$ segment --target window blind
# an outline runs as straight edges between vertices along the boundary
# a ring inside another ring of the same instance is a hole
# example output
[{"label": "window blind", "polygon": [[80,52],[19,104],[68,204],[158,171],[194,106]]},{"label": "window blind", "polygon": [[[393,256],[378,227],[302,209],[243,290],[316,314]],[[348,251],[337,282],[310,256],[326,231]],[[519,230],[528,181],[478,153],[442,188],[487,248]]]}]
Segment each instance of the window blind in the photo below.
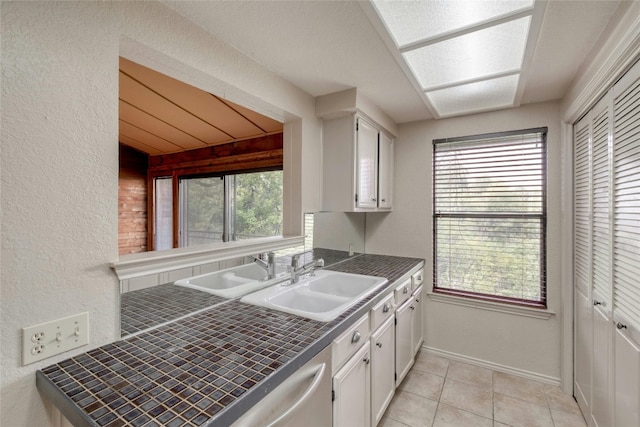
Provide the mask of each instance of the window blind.
[{"label": "window blind", "polygon": [[433,161],[434,291],[485,298],[536,306],[546,306],[545,230],[546,226],[546,128],[534,129],[451,139],[435,140],[433,144]]},{"label": "window blind", "polygon": [[614,144],[613,151],[614,173],[614,228],[613,232],[614,296],[614,312],[637,330],[640,330],[640,243],[640,79],[614,97]]}]

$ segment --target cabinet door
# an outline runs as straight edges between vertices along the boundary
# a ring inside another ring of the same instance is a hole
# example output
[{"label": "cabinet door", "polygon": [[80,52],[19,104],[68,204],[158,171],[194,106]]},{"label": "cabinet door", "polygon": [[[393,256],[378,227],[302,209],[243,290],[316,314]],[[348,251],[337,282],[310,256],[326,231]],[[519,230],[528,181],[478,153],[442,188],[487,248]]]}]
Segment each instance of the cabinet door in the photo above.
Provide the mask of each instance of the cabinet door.
[{"label": "cabinet door", "polygon": [[413,355],[414,355],[419,351],[423,341],[423,303],[422,299],[423,289],[421,285],[412,295],[413,304],[412,315],[412,333]]},{"label": "cabinet door", "polygon": [[390,317],[371,337],[371,413],[372,425],[376,426],[382,417],[394,394],[395,388],[395,368],[394,363],[395,347],[395,337],[394,318]]},{"label": "cabinet door", "polygon": [[409,299],[396,310],[396,359],[395,363],[396,369],[396,387],[400,384],[409,370],[413,363],[412,322],[412,309],[413,299]]},{"label": "cabinet door", "polygon": [[379,163],[378,186],[378,207],[381,208],[391,209],[392,207],[394,172],[394,141],[388,136],[380,132],[379,151]]},{"label": "cabinet door", "polygon": [[362,347],[336,374],[333,378],[333,389],[334,393],[333,412],[333,427],[370,426],[370,410],[371,406],[370,393],[370,346],[368,340]]},{"label": "cabinet door", "polygon": [[378,130],[363,120],[358,119],[357,132],[356,174],[357,188],[357,208],[377,208],[377,189],[378,183],[377,179],[378,173]]},{"label": "cabinet door", "polygon": [[591,414],[593,426],[600,427],[612,426],[613,417],[613,404],[612,399],[613,395],[612,384],[612,347],[611,343],[612,335],[612,324],[609,317],[601,309],[593,308],[593,357],[592,361],[593,365],[592,378],[592,410]]}]

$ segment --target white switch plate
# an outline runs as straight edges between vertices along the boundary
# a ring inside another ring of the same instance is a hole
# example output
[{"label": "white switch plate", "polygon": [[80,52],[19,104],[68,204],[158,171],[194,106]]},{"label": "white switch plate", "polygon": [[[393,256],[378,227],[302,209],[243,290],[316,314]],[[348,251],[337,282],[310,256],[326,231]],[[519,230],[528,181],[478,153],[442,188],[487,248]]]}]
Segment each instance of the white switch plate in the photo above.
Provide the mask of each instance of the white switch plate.
[{"label": "white switch plate", "polygon": [[87,344],[89,343],[88,312],[84,312],[64,318],[28,327],[23,329],[23,366]]}]

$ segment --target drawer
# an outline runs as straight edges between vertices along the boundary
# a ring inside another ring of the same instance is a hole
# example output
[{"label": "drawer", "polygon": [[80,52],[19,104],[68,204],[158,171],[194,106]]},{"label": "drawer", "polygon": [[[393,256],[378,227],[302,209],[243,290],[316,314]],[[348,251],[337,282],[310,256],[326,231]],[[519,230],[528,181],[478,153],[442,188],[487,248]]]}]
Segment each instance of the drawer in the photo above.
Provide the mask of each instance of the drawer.
[{"label": "drawer", "polygon": [[419,271],[413,274],[411,278],[412,284],[412,289],[415,290],[423,283],[424,279],[424,269],[420,269]]},{"label": "drawer", "polygon": [[394,288],[395,302],[396,306],[399,306],[411,296],[412,285],[411,282],[412,278],[408,278],[400,284]]},{"label": "drawer", "polygon": [[386,319],[393,315],[395,307],[394,302],[394,293],[390,292],[386,297],[372,308],[370,312],[371,320],[371,331],[376,331],[380,325],[382,325]]},{"label": "drawer", "polygon": [[341,368],[344,363],[369,339],[370,331],[369,316],[368,313],[362,317],[352,326],[332,342],[332,370],[334,373]]}]

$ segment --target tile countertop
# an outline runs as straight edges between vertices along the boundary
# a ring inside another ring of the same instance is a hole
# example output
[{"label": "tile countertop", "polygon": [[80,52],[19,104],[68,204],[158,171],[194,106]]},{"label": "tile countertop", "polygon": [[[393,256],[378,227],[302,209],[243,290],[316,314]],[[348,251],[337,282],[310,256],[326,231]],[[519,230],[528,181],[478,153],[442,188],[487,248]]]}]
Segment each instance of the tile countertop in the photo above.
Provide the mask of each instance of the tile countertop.
[{"label": "tile countertop", "polygon": [[423,264],[422,259],[362,254],[328,265],[326,269],[351,273],[381,276],[389,279],[387,284],[331,322],[320,322],[232,300],[193,315],[82,354],[36,372],[37,386],[75,426],[225,426],[230,424],[329,344],[381,298],[381,294],[395,282]]}]

